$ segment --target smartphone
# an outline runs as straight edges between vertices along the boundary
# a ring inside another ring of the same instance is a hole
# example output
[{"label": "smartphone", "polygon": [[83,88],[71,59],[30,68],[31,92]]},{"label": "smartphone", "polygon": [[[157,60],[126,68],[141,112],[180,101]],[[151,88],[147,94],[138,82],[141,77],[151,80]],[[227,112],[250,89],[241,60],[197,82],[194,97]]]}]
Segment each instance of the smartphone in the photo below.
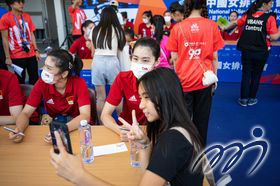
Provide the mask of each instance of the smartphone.
[{"label": "smartphone", "polygon": [[26,136],[21,132],[19,132],[19,133],[14,130],[14,129],[6,127],[2,127],[6,130],[12,132],[15,134],[23,136]]},{"label": "smartphone", "polygon": [[55,139],[54,131],[58,131],[58,132],[60,135],[62,141],[65,148],[68,153],[73,154],[72,151],[71,141],[70,139],[68,127],[66,124],[66,123],[54,121],[51,121],[53,122],[49,125],[50,127],[50,131],[52,139],[53,146],[54,148],[54,152],[58,154],[59,154],[59,150],[57,146],[56,137]]}]

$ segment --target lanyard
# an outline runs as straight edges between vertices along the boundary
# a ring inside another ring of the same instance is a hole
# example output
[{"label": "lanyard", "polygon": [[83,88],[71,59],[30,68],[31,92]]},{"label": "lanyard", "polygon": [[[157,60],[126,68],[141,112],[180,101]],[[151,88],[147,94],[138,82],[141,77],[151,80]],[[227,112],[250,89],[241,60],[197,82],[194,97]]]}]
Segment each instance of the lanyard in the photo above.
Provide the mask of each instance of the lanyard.
[{"label": "lanyard", "polygon": [[18,28],[19,28],[21,36],[24,40],[25,42],[27,40],[26,27],[25,22],[23,16],[21,16],[22,18],[22,28],[21,28],[19,23],[15,15],[14,14],[14,18],[16,22]]}]

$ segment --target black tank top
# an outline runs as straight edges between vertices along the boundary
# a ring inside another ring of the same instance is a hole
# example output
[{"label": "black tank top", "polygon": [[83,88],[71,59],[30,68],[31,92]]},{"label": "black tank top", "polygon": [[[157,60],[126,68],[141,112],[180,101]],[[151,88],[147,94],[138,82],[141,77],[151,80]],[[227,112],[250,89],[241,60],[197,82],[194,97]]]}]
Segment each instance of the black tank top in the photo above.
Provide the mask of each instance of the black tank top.
[{"label": "black tank top", "polygon": [[268,47],[266,42],[267,34],[268,36],[267,29],[266,25],[268,18],[272,15],[270,14],[265,13],[258,17],[254,17],[251,15],[247,15],[246,23],[245,24],[240,38],[237,44],[237,49],[241,51],[243,50],[258,51],[268,51]]}]

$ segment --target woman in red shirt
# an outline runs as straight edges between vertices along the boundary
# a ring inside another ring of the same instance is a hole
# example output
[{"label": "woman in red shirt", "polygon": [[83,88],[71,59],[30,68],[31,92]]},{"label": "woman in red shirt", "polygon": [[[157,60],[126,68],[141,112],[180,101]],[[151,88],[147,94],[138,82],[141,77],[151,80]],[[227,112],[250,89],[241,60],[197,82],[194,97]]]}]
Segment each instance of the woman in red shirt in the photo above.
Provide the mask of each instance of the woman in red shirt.
[{"label": "woman in red shirt", "polygon": [[[230,40],[235,41],[239,39],[241,35],[242,31],[242,27],[238,26],[239,27],[235,27],[234,29],[229,32],[222,32],[222,36],[224,40]],[[231,13],[230,11],[229,19],[231,23],[232,23],[238,19],[238,12],[234,11],[232,11]]]},{"label": "woman in red shirt", "polygon": [[89,20],[86,20],[82,25],[82,30],[81,28],[82,34],[82,36],[76,40],[74,42],[71,46],[69,50],[70,53],[72,54],[76,54],[78,55],[80,59],[91,59],[93,58],[91,48],[92,50],[91,37],[90,39],[91,35],[90,34],[94,26],[94,25],[93,21]]},{"label": "woman in red shirt", "polygon": [[127,141],[126,135],[127,131],[119,127],[111,115],[119,104],[123,103],[122,112],[120,113],[120,117],[124,118],[127,122],[132,123],[132,119],[131,114],[132,110],[136,110],[136,115],[137,121],[141,124],[145,124],[146,118],[140,108],[139,109],[140,100],[137,89],[137,80],[144,74],[151,70],[159,63],[160,51],[160,47],[157,41],[151,38],[140,38],[135,44],[132,50],[131,65],[131,70],[126,72],[120,72],[117,76],[110,89],[110,92],[107,98],[101,115],[101,119],[104,125],[120,135],[121,141]]},{"label": "woman in red shirt", "polygon": [[[80,71],[83,67],[82,62],[77,56],[73,59],[72,55],[65,50],[59,49],[55,49],[49,53],[42,71],[41,77],[34,86],[23,110],[18,117],[15,130],[18,132],[24,132],[28,125],[30,117],[32,114],[40,104],[43,97],[44,106],[47,113],[54,119],[64,117],[67,122],[68,128],[70,132],[78,127],[81,120],[90,120],[90,99],[88,89],[84,80],[79,77]],[[9,138],[15,142],[21,142],[24,137],[10,132]],[[44,140],[49,143],[51,142],[51,138],[48,133]]]},{"label": "woman in red shirt", "polygon": [[164,34],[168,36],[170,35],[170,31],[171,31],[175,24],[173,23],[172,22],[171,12],[168,10],[164,12],[164,19],[165,23],[164,28]]},{"label": "woman in red shirt", "polygon": [[143,23],[140,24],[138,30],[138,34],[139,34],[141,38],[146,37],[151,37],[152,35],[151,28],[152,30],[152,22],[153,24],[152,18],[153,16],[151,11],[147,11],[143,12],[142,16],[143,20]]},{"label": "woman in red shirt", "polygon": [[207,85],[202,83],[204,76],[204,72],[211,70],[213,72],[217,75],[218,56],[217,51],[223,47],[224,43],[217,25],[214,21],[208,19],[208,12],[205,0],[186,0],[185,5],[186,9],[185,14],[185,19],[181,22],[176,24],[171,31],[171,34],[168,41],[167,48],[171,52],[172,60],[175,61],[175,66],[176,72],[180,79],[183,89],[187,106],[194,123],[197,127],[199,132],[203,139],[203,145],[206,145],[207,134],[212,98],[212,85]]},{"label": "woman in red shirt", "polygon": [[69,11],[72,22],[72,37],[74,41],[80,37],[82,35],[81,30],[81,26],[87,18],[86,14],[85,14],[84,10],[80,9],[81,4],[82,6],[83,0],[72,0],[72,5],[69,6],[68,11]]},{"label": "woman in red shirt", "polygon": [[[258,0],[253,3],[240,19],[234,22],[227,27],[222,29],[226,30],[230,29],[236,26],[244,26],[244,29],[240,38],[237,45],[237,49],[241,51],[242,69],[241,91],[240,96],[238,103],[242,106],[252,106],[258,103],[258,99],[256,97],[257,93],[262,72],[265,64],[269,55],[269,49],[271,45],[270,40],[276,40],[280,37],[280,33],[278,29],[277,31],[276,21],[273,15],[267,12],[272,8],[272,0]],[[266,38],[271,38],[269,40]]]}]

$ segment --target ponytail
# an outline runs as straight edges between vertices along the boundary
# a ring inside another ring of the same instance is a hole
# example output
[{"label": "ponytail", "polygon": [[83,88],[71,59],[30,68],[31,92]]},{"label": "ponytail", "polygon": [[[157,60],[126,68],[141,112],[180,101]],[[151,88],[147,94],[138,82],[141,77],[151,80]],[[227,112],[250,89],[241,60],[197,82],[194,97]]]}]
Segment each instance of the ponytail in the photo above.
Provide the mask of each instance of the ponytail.
[{"label": "ponytail", "polygon": [[54,49],[50,52],[49,52],[48,56],[52,57],[51,60],[55,62],[56,67],[58,67],[60,71],[60,73],[62,73],[66,71],[68,71],[68,77],[71,76],[76,76],[74,75],[80,76],[80,71],[81,71],[83,67],[83,63],[81,59],[78,56],[74,55],[76,54],[72,55],[66,50],[62,49]]},{"label": "ponytail", "polygon": [[256,0],[250,5],[249,9],[242,15],[252,15],[258,11],[259,9],[259,7],[260,9],[265,2],[267,4],[271,1],[273,0]]},{"label": "ponytail", "polygon": [[71,72],[73,72],[70,74],[74,75],[72,74],[79,76],[80,76],[80,73],[83,68],[83,63],[81,59],[75,54],[74,54],[73,58],[74,58],[73,62],[72,66],[73,64],[73,68]]}]

